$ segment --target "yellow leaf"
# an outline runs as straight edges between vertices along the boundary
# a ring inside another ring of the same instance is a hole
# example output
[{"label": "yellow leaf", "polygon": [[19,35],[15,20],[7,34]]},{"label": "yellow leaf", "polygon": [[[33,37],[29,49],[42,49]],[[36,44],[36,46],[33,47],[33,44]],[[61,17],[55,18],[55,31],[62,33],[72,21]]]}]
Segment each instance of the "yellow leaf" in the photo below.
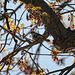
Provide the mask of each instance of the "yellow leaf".
[{"label": "yellow leaf", "polygon": [[18,26],[17,28],[17,32],[20,32],[20,28]]},{"label": "yellow leaf", "polygon": [[41,10],[41,7],[37,7],[35,8]]},{"label": "yellow leaf", "polygon": [[4,26],[4,28],[8,29],[7,28],[7,23],[5,23]]},{"label": "yellow leaf", "polygon": [[49,5],[50,6],[52,6],[51,2]]},{"label": "yellow leaf", "polygon": [[52,57],[54,55],[52,52]]},{"label": "yellow leaf", "polygon": [[24,28],[24,24],[20,24],[21,26],[19,27]]},{"label": "yellow leaf", "polygon": [[40,75],[43,75],[42,71],[41,73],[40,71]]},{"label": "yellow leaf", "polygon": [[10,24],[11,25],[12,25],[16,24],[12,21]]},{"label": "yellow leaf", "polygon": [[35,23],[33,19],[31,23],[32,24],[34,24]]},{"label": "yellow leaf", "polygon": [[[6,67],[6,71],[8,68],[9,67]],[[11,69],[10,65],[9,68],[10,69]]]},{"label": "yellow leaf", "polygon": [[0,66],[0,70],[2,68],[1,64]]},{"label": "yellow leaf", "polygon": [[23,6],[27,9],[28,8],[28,4],[25,4],[25,6]]},{"label": "yellow leaf", "polygon": [[18,2],[22,2],[19,0],[18,0]]},{"label": "yellow leaf", "polygon": [[34,72],[30,75],[36,75],[36,73]]},{"label": "yellow leaf", "polygon": [[16,29],[16,25],[14,25],[14,29]]},{"label": "yellow leaf", "polygon": [[45,16],[49,15],[45,12],[43,12],[42,15],[47,15]]},{"label": "yellow leaf", "polygon": [[60,52],[60,51],[56,49],[56,52]]},{"label": "yellow leaf", "polygon": [[33,6],[32,11],[36,10],[35,6],[34,8]]},{"label": "yellow leaf", "polygon": [[11,67],[8,68],[11,69]]},{"label": "yellow leaf", "polygon": [[10,25],[10,30],[12,30],[16,29],[16,25]]},{"label": "yellow leaf", "polygon": [[73,63],[75,63],[75,59],[74,58]]},{"label": "yellow leaf", "polygon": [[8,22],[12,21],[10,20],[12,19],[8,18]]},{"label": "yellow leaf", "polygon": [[29,19],[32,21],[34,18]]}]

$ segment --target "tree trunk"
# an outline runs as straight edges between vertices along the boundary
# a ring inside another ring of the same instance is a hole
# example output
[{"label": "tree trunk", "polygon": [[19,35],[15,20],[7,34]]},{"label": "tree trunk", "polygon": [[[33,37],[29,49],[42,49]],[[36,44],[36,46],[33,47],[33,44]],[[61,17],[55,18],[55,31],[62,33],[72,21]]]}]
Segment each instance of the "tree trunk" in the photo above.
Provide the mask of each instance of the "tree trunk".
[{"label": "tree trunk", "polygon": [[[50,17],[49,20],[50,18],[50,23],[45,22],[45,26],[46,30],[48,33],[49,34],[53,36],[54,38],[53,45],[54,43],[54,45],[57,49],[65,51],[69,49],[74,49],[75,47],[75,31],[71,31],[70,29],[66,29],[59,19],[57,15],[52,9],[53,8],[50,8],[46,2],[42,0],[31,0],[33,1],[29,0],[20,0],[27,4],[31,3],[31,1],[34,6],[38,6],[42,8],[42,12],[46,12]],[[45,20],[44,19],[44,21],[45,21]]]}]

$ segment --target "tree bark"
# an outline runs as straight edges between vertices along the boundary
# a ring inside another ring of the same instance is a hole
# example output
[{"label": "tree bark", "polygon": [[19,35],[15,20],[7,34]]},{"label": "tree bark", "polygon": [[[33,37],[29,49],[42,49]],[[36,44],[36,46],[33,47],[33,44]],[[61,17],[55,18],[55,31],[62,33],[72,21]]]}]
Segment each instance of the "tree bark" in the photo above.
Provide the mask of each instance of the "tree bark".
[{"label": "tree bark", "polygon": [[69,49],[74,49],[75,47],[75,31],[71,31],[70,29],[66,29],[59,19],[57,14],[51,9],[53,8],[50,8],[46,2],[42,0],[31,0],[33,1],[29,0],[20,0],[27,4],[31,3],[31,1],[34,6],[38,6],[42,8],[42,11],[40,12],[45,12],[50,16],[49,20],[50,18],[50,23],[45,22],[45,26],[46,30],[48,33],[48,34],[53,36],[54,38],[54,39],[53,43],[56,48],[60,50],[64,50],[65,51]]}]

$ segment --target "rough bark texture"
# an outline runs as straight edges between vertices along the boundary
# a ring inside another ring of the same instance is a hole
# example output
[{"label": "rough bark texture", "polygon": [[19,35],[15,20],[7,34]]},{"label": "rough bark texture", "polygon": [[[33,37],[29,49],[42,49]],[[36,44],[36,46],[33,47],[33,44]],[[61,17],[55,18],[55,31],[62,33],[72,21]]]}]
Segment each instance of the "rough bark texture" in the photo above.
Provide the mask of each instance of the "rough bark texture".
[{"label": "rough bark texture", "polygon": [[64,50],[65,51],[69,49],[74,49],[75,47],[75,31],[71,31],[70,29],[66,29],[59,19],[55,12],[52,10],[53,9],[49,7],[45,1],[41,0],[31,0],[33,1],[29,0],[20,0],[27,4],[33,2],[31,3],[35,6],[40,6],[42,8],[42,12],[46,12],[50,17],[50,23],[45,22],[46,26],[46,30],[48,33],[48,34],[53,36],[54,37],[54,41],[53,42],[56,48],[58,48],[60,50]]}]

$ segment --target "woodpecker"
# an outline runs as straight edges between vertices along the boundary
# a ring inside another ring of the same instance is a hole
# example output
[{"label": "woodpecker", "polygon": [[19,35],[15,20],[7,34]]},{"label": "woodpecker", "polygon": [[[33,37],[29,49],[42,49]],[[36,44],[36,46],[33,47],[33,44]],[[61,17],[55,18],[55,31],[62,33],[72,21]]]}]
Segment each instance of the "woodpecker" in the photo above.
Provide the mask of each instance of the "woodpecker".
[{"label": "woodpecker", "polygon": [[41,40],[39,39],[44,39],[44,41],[49,42],[47,43],[51,42],[50,43],[52,42],[48,39],[45,39],[44,36],[40,34],[36,33],[33,31],[31,31],[32,38],[36,41]]}]

